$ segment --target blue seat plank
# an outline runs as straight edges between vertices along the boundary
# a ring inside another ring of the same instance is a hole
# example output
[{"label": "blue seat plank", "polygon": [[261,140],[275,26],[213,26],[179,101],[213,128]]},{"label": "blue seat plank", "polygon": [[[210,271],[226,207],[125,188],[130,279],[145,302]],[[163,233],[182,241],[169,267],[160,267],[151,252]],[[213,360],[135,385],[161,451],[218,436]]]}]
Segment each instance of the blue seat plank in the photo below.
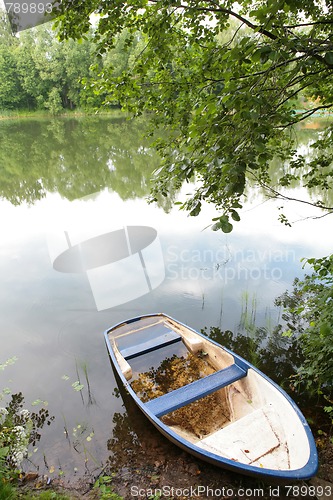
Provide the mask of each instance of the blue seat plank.
[{"label": "blue seat plank", "polygon": [[146,403],[145,407],[153,413],[156,417],[160,417],[170,412],[185,406],[226,386],[246,376],[247,370],[234,363],[228,367],[189,384],[164,395],[161,396]]},{"label": "blue seat plank", "polygon": [[133,346],[127,347],[129,348],[120,349],[122,356],[127,360],[144,354],[152,351],[166,346],[172,344],[181,340],[181,336],[175,332],[170,330],[164,334]]}]

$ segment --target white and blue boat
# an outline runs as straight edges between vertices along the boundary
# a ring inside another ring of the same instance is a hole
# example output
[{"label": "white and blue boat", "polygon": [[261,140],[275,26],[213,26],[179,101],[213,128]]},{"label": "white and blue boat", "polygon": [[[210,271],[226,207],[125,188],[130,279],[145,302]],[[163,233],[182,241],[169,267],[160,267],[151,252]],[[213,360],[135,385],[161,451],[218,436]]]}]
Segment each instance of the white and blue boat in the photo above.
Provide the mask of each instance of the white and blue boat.
[{"label": "white and blue boat", "polygon": [[156,313],[133,318],[109,328],[105,333],[105,339],[112,362],[123,384],[138,406],[159,431],[175,444],[195,456],[212,464],[247,475],[291,481],[311,478],[317,473],[318,459],[315,442],[307,421],[293,400],[274,382],[247,361],[228,349],[163,313]]}]

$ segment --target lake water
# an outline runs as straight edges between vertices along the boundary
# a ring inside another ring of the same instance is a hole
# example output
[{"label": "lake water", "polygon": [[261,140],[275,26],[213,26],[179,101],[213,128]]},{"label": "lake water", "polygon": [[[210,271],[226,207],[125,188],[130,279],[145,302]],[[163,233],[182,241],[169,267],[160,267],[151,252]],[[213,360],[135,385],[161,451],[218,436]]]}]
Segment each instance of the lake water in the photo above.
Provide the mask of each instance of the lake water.
[{"label": "lake water", "polygon": [[[0,364],[13,357],[18,359],[0,373],[1,389],[7,388],[13,393],[22,391],[27,409],[37,411],[43,403],[55,418],[51,426],[43,429],[41,439],[32,452],[27,468],[37,467],[52,477],[61,472],[69,476],[100,470],[108,458],[126,463],[125,448],[141,447],[137,424],[145,425],[135,410],[126,410],[119,393],[102,334],[111,325],[144,313],[164,312],[197,329],[217,327],[223,330],[239,331],[242,313],[247,312],[258,326],[266,327],[267,336],[279,320],[280,311],[274,307],[274,299],[292,285],[294,277],[303,275],[301,257],[320,257],[332,252],[333,234],[330,217],[314,220],[306,218],[317,214],[315,208],[299,203],[264,200],[260,194],[250,190],[239,223],[235,223],[233,232],[227,235],[207,229],[215,214],[212,206],[205,206],[199,217],[191,218],[165,200],[160,206],[146,203],[151,174],[158,164],[158,158],[142,137],[143,123],[103,117],[80,119],[33,120],[29,119],[0,121],[0,208],[1,212],[0,271]],[[290,221],[305,219],[294,224],[292,228],[282,225],[278,220],[281,204]],[[308,130],[299,147],[305,147],[318,130]],[[177,196],[181,200],[195,186],[187,185]],[[293,188],[293,197],[310,197],[299,188]]]}]

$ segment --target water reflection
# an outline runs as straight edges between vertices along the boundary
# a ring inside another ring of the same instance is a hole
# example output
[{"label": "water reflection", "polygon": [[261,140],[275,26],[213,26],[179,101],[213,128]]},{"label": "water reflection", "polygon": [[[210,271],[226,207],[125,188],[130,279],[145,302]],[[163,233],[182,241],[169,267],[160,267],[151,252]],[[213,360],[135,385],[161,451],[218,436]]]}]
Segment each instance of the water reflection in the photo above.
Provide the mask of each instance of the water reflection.
[{"label": "water reflection", "polygon": [[202,332],[217,342],[236,352],[249,361],[266,374],[270,374],[270,377],[280,385],[289,390],[290,377],[295,375],[297,367],[301,366],[302,360],[301,352],[294,339],[287,338],[282,336],[282,327],[280,324],[271,331],[264,327],[256,327],[252,324],[251,328],[244,328],[244,324],[240,323],[239,328],[234,332],[229,330],[223,331],[217,327],[211,327],[208,332],[206,328]]},{"label": "water reflection", "polygon": [[137,406],[124,388],[116,372],[114,371],[115,380],[117,384],[115,391],[116,396],[121,398],[124,406],[124,411],[115,413],[113,417],[113,423],[114,425],[111,437],[107,440],[107,447],[111,454],[108,460],[108,464],[111,469],[118,470],[145,466],[147,467],[157,461],[171,460],[175,457],[179,456],[179,449],[173,445],[151,424]]},{"label": "water reflection", "polygon": [[156,152],[148,147],[148,143],[143,137],[144,125],[140,120],[132,121],[99,117],[88,117],[83,119],[61,119],[47,120],[29,119],[1,121],[0,126],[0,196],[15,205],[25,202],[32,203],[45,197],[47,193],[57,193],[70,200],[86,196],[105,188],[109,188],[115,191],[124,199],[129,199],[137,196],[142,197],[148,194],[151,174],[160,161]]},{"label": "water reflection", "polygon": [[[108,188],[118,193],[123,200],[141,197],[148,195],[152,173],[159,165],[160,159],[156,151],[149,146],[151,141],[144,137],[145,123],[143,119],[127,120],[122,117],[114,118],[99,116],[82,118],[2,120],[0,124],[0,197],[16,205],[26,202],[31,204],[45,197],[47,193],[57,193],[69,200],[77,199]],[[298,152],[310,157],[314,155],[310,145],[320,137],[321,129],[328,123],[323,119],[308,123],[297,131]],[[290,172],[287,165],[277,159],[271,165],[270,174],[273,186],[278,184],[280,177]],[[167,198],[161,196],[159,202],[168,213],[171,209],[173,201],[178,194],[172,193]],[[247,200],[253,200],[261,190],[250,190],[254,181],[250,176],[248,180],[250,189],[246,191]],[[332,191],[324,192],[324,202],[329,205],[332,200]],[[323,196],[322,192],[315,187],[310,191],[317,196]],[[296,188],[300,183],[294,179],[290,187]]]},{"label": "water reflection", "polygon": [[93,238],[86,240],[79,244],[73,245],[72,247],[67,230],[64,234],[66,240],[68,244],[68,250],[66,250],[57,257],[53,263],[54,269],[61,272],[74,273],[82,272],[112,263],[127,257],[131,254],[127,244],[125,229],[121,229],[112,232],[97,236]]},{"label": "water reflection", "polygon": [[[294,368],[286,362],[285,347],[291,352],[294,348],[278,335],[279,310],[273,300],[292,284],[294,277],[303,275],[300,257],[320,256],[332,250],[333,235],[327,218],[291,228],[275,223],[277,206],[272,202],[245,205],[241,220],[230,235],[204,230],[214,216],[213,207],[204,207],[198,218],[190,218],[177,209],[165,212],[169,198],[162,207],[147,204],[144,198],[149,190],[149,180],[158,160],[141,137],[141,124],[94,117],[85,119],[21,120],[0,123],[0,202],[1,213],[0,278],[0,322],[1,362],[13,356],[18,356],[18,362],[1,375],[0,383],[14,392],[22,391],[26,401],[47,401],[49,410],[56,418],[40,442],[33,460],[41,473],[60,469],[70,475],[95,469],[105,463],[112,451],[111,463],[126,465],[127,457],[136,465],[143,462],[149,446],[155,446],[150,458],[157,461],[161,452],[167,459],[180,451],[168,443],[146,420],[132,403],[112,395],[116,385],[102,333],[112,325],[143,313],[163,312],[198,330],[205,328],[207,333],[252,361],[278,381],[285,380]],[[133,248],[125,250],[125,228],[144,228],[142,239],[133,236]],[[92,272],[97,270],[109,287],[92,294]],[[121,265],[111,280],[107,278],[106,266]],[[139,295],[135,277],[142,278],[146,293]],[[131,268],[126,262],[135,255],[138,263]],[[297,217],[307,215],[303,210],[293,207]],[[185,186],[181,198],[192,187]],[[146,264],[146,275],[139,253]]]}]

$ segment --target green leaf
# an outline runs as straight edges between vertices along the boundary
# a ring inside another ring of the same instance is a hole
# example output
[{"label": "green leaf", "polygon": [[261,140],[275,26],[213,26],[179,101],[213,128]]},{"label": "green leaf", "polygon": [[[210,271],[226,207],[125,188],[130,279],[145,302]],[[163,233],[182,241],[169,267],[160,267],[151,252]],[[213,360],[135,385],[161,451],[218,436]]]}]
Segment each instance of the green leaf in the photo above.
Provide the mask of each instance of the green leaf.
[{"label": "green leaf", "polygon": [[234,209],[233,211],[232,209],[231,216],[234,221],[240,221],[241,219],[238,213],[238,211],[237,213]]},{"label": "green leaf", "polygon": [[40,399],[37,399],[35,400],[31,403],[32,406],[36,406],[41,405],[45,402]]},{"label": "green leaf", "polygon": [[230,233],[233,229],[233,225],[229,222],[225,222],[221,223],[221,228],[224,233]]},{"label": "green leaf", "polygon": [[320,335],[321,337],[325,337],[329,336],[332,332],[332,328],[326,323],[325,323],[320,326]]},{"label": "green leaf", "polygon": [[197,202],[193,209],[188,213],[192,216],[195,216],[199,215],[199,214],[201,210],[201,203],[199,202]]},{"label": "green leaf", "polygon": [[84,387],[85,386],[79,383],[81,382],[77,381],[73,383],[72,386],[73,387],[75,391],[81,391]]},{"label": "green leaf", "polygon": [[252,61],[255,62],[259,62],[261,58],[261,50],[259,49],[255,51],[252,56]]},{"label": "green leaf", "polygon": [[3,458],[4,458],[8,455],[9,449],[9,447],[1,447],[0,450],[0,459]]},{"label": "green leaf", "polygon": [[212,225],[212,229],[213,231],[217,231],[221,229],[221,224],[222,223],[218,222]]},{"label": "green leaf", "polygon": [[324,57],[326,63],[333,66],[333,52],[327,52]]}]

